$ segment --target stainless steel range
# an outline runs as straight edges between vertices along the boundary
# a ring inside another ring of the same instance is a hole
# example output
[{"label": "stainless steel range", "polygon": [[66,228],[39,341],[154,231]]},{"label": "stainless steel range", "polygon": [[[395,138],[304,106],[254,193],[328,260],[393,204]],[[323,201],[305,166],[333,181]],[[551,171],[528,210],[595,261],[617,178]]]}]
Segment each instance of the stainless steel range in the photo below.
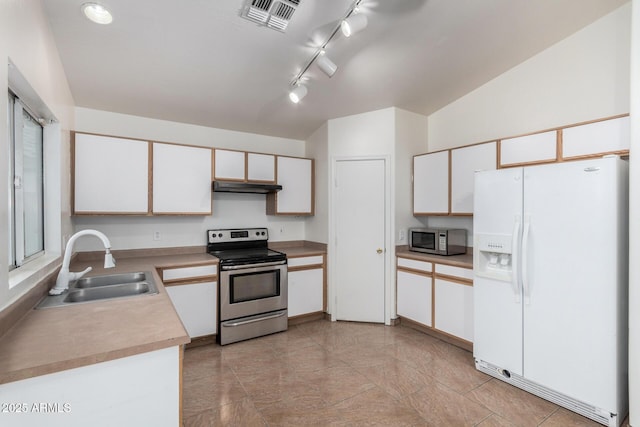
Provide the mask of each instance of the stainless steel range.
[{"label": "stainless steel range", "polygon": [[219,343],[223,345],[285,330],[288,323],[287,303],[288,299],[287,276],[287,255],[267,248],[268,230],[264,228],[249,228],[247,229],[224,229],[207,231],[208,243],[207,252],[219,258],[219,325],[217,339]]}]

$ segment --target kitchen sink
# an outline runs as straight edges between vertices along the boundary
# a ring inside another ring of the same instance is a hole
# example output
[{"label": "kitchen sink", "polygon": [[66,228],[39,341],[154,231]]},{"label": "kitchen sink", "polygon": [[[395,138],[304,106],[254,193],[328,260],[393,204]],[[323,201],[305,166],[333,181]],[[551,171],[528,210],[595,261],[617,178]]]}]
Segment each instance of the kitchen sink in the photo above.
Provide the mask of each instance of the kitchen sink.
[{"label": "kitchen sink", "polygon": [[147,277],[148,273],[142,272],[135,272],[133,273],[127,273],[108,275],[90,277],[82,278],[76,281],[73,287],[78,288],[93,288],[123,284],[135,283],[147,281]]},{"label": "kitchen sink", "polygon": [[152,275],[150,272],[135,272],[82,278],[70,284],[69,290],[60,295],[48,296],[35,308],[44,308],[64,306],[123,298],[158,294],[158,290]]}]

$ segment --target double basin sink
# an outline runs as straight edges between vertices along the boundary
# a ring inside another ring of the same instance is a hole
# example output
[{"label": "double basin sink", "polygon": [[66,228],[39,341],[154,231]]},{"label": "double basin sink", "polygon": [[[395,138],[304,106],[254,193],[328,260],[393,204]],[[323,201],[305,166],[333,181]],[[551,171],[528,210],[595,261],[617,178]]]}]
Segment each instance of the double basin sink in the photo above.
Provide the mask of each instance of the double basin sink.
[{"label": "double basin sink", "polygon": [[81,278],[70,284],[69,289],[60,295],[48,296],[35,308],[45,308],[72,305],[80,303],[94,302],[127,297],[158,294],[158,290],[151,272],[134,272],[132,273],[127,273]]}]

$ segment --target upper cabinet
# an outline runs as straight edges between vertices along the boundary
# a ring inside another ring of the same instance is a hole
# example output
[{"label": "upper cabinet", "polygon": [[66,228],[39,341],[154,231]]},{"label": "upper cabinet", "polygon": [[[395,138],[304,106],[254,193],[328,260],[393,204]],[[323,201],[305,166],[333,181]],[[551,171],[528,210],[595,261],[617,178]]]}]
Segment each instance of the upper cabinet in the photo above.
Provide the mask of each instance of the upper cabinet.
[{"label": "upper cabinet", "polygon": [[594,122],[566,128],[562,130],[562,152],[563,158],[581,158],[586,156],[590,156],[604,154],[625,154],[629,152],[630,136],[630,121],[629,116],[625,116],[612,119]]},{"label": "upper cabinet", "polygon": [[495,170],[497,166],[497,142],[492,142],[459,148],[451,150],[451,213],[459,215],[471,215],[473,211],[474,177],[476,171],[485,170]]},{"label": "upper cabinet", "polygon": [[267,214],[274,215],[313,215],[315,207],[314,198],[314,160],[305,158],[278,156],[276,158],[276,182],[284,188],[276,193],[271,193],[267,195]]},{"label": "upper cabinet", "polygon": [[208,215],[212,213],[211,192],[212,166],[212,149],[175,144],[157,143],[124,138],[78,133],[74,132],[72,148],[72,186],[73,214],[78,215]]},{"label": "upper cabinet", "polygon": [[449,150],[415,156],[413,162],[413,209],[415,215],[447,215],[449,212],[449,169],[450,157]]},{"label": "upper cabinet", "polygon": [[215,149],[215,157],[214,180],[246,182],[271,183],[275,183],[275,172],[276,164],[274,155],[222,149]]},{"label": "upper cabinet", "polygon": [[212,213],[212,194],[211,190],[212,170],[212,149],[208,148],[161,143],[153,143],[153,214],[181,214],[208,215]]},{"label": "upper cabinet", "polygon": [[148,188],[149,184],[149,142],[137,140],[79,133],[73,132],[72,137],[72,161],[73,165],[72,186],[72,214],[149,214]]},{"label": "upper cabinet", "polygon": [[245,181],[246,171],[246,164],[245,157],[246,153],[242,151],[215,149],[215,169],[214,167],[215,174],[214,179],[217,180]]},{"label": "upper cabinet", "polygon": [[276,163],[274,155],[253,153],[247,153],[247,181],[252,182],[271,183],[275,183],[275,168]]},{"label": "upper cabinet", "polygon": [[503,167],[542,163],[555,162],[558,158],[557,146],[558,134],[557,130],[550,131],[512,138],[504,139],[500,142],[500,166]]}]

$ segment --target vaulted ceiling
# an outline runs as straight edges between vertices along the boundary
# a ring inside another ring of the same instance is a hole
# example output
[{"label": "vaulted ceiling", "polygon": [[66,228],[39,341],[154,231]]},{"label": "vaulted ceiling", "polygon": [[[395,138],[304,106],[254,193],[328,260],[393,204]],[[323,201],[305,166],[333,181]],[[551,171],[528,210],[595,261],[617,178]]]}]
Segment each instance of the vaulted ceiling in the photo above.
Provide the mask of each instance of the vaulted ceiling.
[{"label": "vaulted ceiling", "polygon": [[624,4],[623,0],[362,0],[359,12],[368,16],[368,27],[348,39],[338,31],[327,47],[327,54],[338,68],[331,79],[313,63],[303,76],[309,94],[298,104],[291,103],[287,95],[293,81],[354,5],[354,0],[300,0],[283,33],[242,17],[251,0],[108,0],[101,2],[111,10],[115,20],[109,25],[97,25],[86,19],[80,9],[85,0],[44,0],[44,4],[76,104],[82,107],[221,128],[299,139],[304,139],[328,119],[394,106],[428,115]]}]

